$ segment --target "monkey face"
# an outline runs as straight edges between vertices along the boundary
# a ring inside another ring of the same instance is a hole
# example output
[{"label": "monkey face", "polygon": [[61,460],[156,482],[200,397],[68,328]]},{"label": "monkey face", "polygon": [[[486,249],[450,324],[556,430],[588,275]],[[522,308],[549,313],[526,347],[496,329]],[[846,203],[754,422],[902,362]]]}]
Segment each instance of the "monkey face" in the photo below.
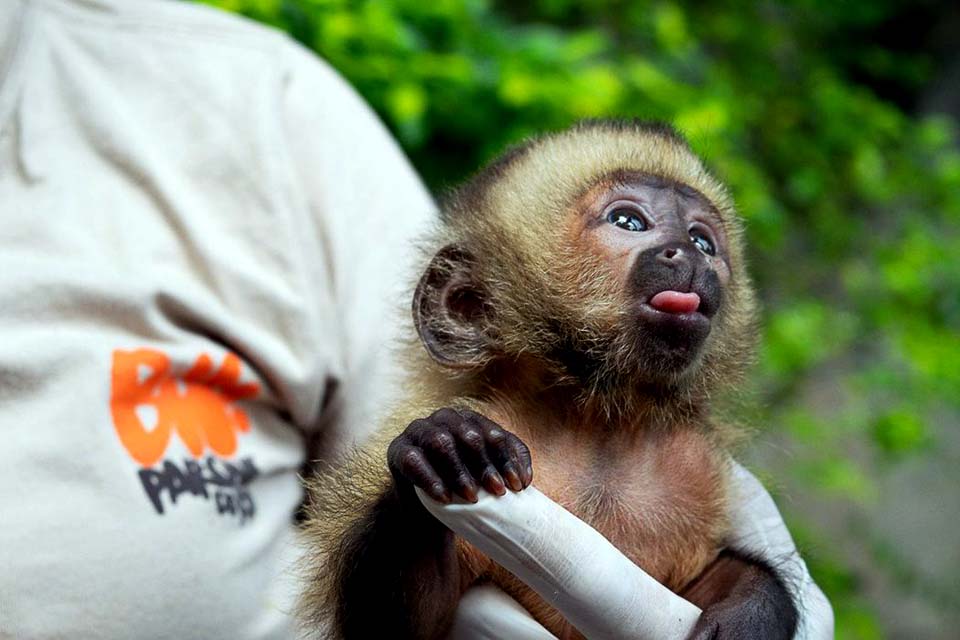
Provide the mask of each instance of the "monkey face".
[{"label": "monkey face", "polygon": [[[478,256],[452,244],[436,254],[418,286],[413,307],[416,325],[424,346],[435,360],[448,367],[473,368],[489,361],[499,351],[509,358],[515,349],[502,339],[512,337],[530,355],[538,352],[534,342],[510,327],[534,326],[540,335],[549,335],[555,326],[566,332],[544,348],[543,356],[556,358],[579,377],[600,377],[615,385],[631,379],[656,384],[675,382],[695,369],[720,312],[731,275],[729,244],[717,211],[701,193],[689,186],[648,174],[634,172],[603,178],[567,208],[568,223],[554,227],[560,246],[547,239],[540,249],[528,250],[520,268],[494,271],[511,277],[483,278],[477,272]],[[556,258],[549,268],[532,269],[537,253]],[[508,295],[491,300],[492,280],[503,281]],[[551,279],[540,286],[553,294],[537,299],[536,271]],[[488,256],[506,251],[507,243],[487,250]]]},{"label": "monkey face", "polygon": [[650,175],[635,174],[610,182],[605,182],[590,190],[578,210],[579,218],[576,222],[581,239],[609,270],[618,303],[616,335],[613,339],[614,357],[637,361],[629,368],[654,381],[682,374],[697,361],[723,302],[724,293],[731,276],[730,259],[723,227],[712,205],[702,194],[687,186]]},{"label": "monkey face", "polygon": [[585,394],[607,407],[624,407],[653,390],[659,399],[678,391],[687,398],[736,383],[750,363],[756,340],[756,301],[743,258],[742,227],[726,188],[712,176],[678,133],[661,124],[630,122],[586,122],[567,131],[532,139],[502,155],[447,199],[434,253],[416,288],[412,310],[420,341],[436,363],[464,374],[509,375],[522,363],[536,380],[582,385]]}]

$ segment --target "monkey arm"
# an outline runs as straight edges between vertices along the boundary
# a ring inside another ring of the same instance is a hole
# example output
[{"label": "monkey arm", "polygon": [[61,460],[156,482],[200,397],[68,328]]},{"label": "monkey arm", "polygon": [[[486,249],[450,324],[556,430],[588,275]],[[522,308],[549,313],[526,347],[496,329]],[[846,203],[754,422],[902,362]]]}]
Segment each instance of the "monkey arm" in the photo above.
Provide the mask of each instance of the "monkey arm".
[{"label": "monkey arm", "polygon": [[682,591],[681,595],[704,609],[694,631],[688,636],[689,640],[716,640],[731,639],[748,640],[791,639],[795,637],[798,616],[795,604],[777,573],[761,561],[749,558],[726,549],[702,574]]},{"label": "monkey arm", "polygon": [[348,640],[385,637],[396,638],[442,638],[451,624],[460,594],[460,580],[453,533],[429,514],[412,494],[405,496],[392,485],[373,505],[362,518],[354,523],[336,551],[338,600],[332,613],[341,638]]},{"label": "monkey arm", "polygon": [[[524,518],[516,518],[506,501],[490,499],[476,505],[430,506],[432,512],[479,547],[484,548],[483,539],[488,538],[485,550],[531,586],[546,572],[556,594],[550,603],[576,625],[586,624],[593,632],[585,635],[598,638],[653,637],[631,634],[631,622],[609,617],[610,607],[644,618],[649,610],[655,615],[663,606],[655,600],[638,604],[631,589],[622,589],[631,583],[622,578],[599,598],[585,590],[582,584],[572,584],[574,576],[596,576],[599,567],[606,576],[610,571],[600,565],[610,562],[636,568],[624,557],[600,551],[580,556],[570,550],[611,547],[608,542],[582,522],[582,527],[558,528],[560,521],[550,516],[562,511],[567,517],[573,517],[558,507],[548,509],[539,526],[524,523],[533,508],[543,507],[540,501],[523,502]],[[796,636],[799,640],[826,640],[833,637],[833,616],[829,603],[809,575],[772,500],[760,483],[746,470],[736,464],[732,487],[737,494],[731,505],[733,529],[731,543],[734,548],[763,559],[776,567],[799,611],[800,618]],[[475,621],[483,621],[483,627],[531,629],[519,612],[503,607],[502,599],[479,593],[477,598],[466,598],[458,611],[455,626],[456,640],[477,640],[498,636],[481,627],[478,631]],[[733,572],[737,565],[729,562],[725,568],[728,574],[739,573],[746,587],[752,579],[767,579],[761,572]],[[660,637],[682,638],[694,625],[691,621],[687,627],[678,626]],[[532,492],[505,496],[515,502]],[[515,539],[526,540],[519,551]],[[500,559],[513,557],[512,566]],[[586,617],[586,621],[575,622],[577,616]],[[472,521],[464,531],[464,520]]]},{"label": "monkey arm", "polygon": [[829,602],[813,581],[772,499],[757,479],[740,465],[734,462],[733,467],[730,518],[732,529],[728,543],[730,551],[726,551],[682,594],[707,610],[699,622],[695,638],[712,637],[711,632],[719,623],[735,628],[738,619],[761,616],[771,622],[771,628],[764,636],[792,634],[795,626],[795,637],[805,640],[833,638],[833,615]]},{"label": "monkey arm", "polygon": [[684,638],[692,629],[700,614],[698,608],[670,591],[634,564],[599,533],[535,489],[531,487],[519,493],[509,493],[498,498],[484,492],[477,504],[456,503],[444,506],[420,494],[425,505],[437,518],[526,583],[587,637],[592,639],[613,638],[649,639]]},{"label": "monkey arm", "polygon": [[451,495],[474,499],[480,486],[495,493],[523,490],[533,478],[528,449],[518,438],[487,419],[466,409],[440,408],[425,418],[410,419],[401,413],[390,418],[391,425],[407,423],[406,429],[383,428],[364,449],[357,450],[343,463],[310,481],[305,535],[318,551],[310,569],[312,576],[301,599],[301,615],[307,624],[333,628],[335,637],[351,640],[375,637],[441,639],[448,632],[470,570],[463,567],[453,532],[427,512],[413,488],[423,488],[438,500],[449,500]]}]

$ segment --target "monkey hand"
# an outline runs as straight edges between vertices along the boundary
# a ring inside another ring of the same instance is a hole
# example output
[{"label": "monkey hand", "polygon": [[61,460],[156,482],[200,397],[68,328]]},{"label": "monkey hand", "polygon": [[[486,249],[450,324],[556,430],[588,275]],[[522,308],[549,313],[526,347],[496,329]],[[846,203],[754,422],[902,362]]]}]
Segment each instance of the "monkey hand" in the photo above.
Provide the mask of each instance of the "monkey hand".
[{"label": "monkey hand", "polygon": [[472,411],[443,408],[424,419],[415,420],[390,444],[387,454],[389,467],[399,489],[417,487],[439,503],[450,503],[453,492],[472,503],[477,502],[479,486],[498,496],[505,495],[507,488],[518,492],[532,483],[532,464],[528,448],[519,438],[485,417]]},{"label": "monkey hand", "polygon": [[687,640],[769,640],[794,638],[797,620],[796,611],[790,604],[791,599],[782,585],[770,578],[770,582],[776,584],[759,584],[749,585],[745,593],[735,593],[730,597],[704,609]]}]

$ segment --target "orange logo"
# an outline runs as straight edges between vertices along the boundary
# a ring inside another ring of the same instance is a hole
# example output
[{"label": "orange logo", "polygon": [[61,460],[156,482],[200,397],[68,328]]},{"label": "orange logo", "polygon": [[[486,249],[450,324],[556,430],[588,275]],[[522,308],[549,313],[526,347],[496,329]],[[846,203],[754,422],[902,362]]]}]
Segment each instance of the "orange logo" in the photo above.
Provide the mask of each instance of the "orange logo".
[{"label": "orange logo", "polygon": [[139,349],[131,351],[113,351],[110,407],[115,428],[122,443],[132,458],[146,468],[161,460],[173,433],[177,434],[193,456],[198,459],[207,448],[222,456],[233,455],[238,447],[237,432],[248,432],[250,427],[246,414],[234,405],[235,401],[256,396],[259,391],[258,383],[240,383],[241,361],[235,354],[229,352],[216,372],[212,360],[207,354],[201,354],[189,370],[179,377],[172,374],[170,358],[164,353],[149,349]]}]

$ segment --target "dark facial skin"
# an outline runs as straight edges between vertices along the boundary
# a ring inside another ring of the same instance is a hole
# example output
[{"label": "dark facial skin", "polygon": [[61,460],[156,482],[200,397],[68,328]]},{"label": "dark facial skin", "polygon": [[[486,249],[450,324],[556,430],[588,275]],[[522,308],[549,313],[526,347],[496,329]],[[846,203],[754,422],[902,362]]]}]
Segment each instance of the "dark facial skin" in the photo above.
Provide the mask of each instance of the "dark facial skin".
[{"label": "dark facial skin", "polygon": [[[651,375],[674,374],[684,370],[694,361],[711,330],[712,322],[722,303],[723,293],[731,277],[726,237],[712,206],[702,195],[689,187],[651,176],[636,176],[612,185],[601,185],[587,194],[578,230],[583,241],[602,257],[622,286],[626,306],[621,334],[637,342],[642,361],[657,364]],[[698,294],[699,304],[695,310],[666,311],[651,304],[653,297],[664,291]]]},{"label": "dark facial skin", "polygon": [[[722,286],[726,286],[730,277],[726,239],[712,206],[700,193],[688,187],[659,178],[639,176],[623,184],[604,185],[589,197],[581,222],[590,242],[605,254],[614,271],[620,273],[625,282],[639,254],[654,248],[663,249],[672,244],[678,249],[689,251],[688,258],[702,259],[702,266],[716,272]],[[610,220],[610,215],[620,211],[642,218],[647,228],[640,230],[630,230]],[[694,235],[704,235],[716,248],[712,256],[694,242]]]}]

